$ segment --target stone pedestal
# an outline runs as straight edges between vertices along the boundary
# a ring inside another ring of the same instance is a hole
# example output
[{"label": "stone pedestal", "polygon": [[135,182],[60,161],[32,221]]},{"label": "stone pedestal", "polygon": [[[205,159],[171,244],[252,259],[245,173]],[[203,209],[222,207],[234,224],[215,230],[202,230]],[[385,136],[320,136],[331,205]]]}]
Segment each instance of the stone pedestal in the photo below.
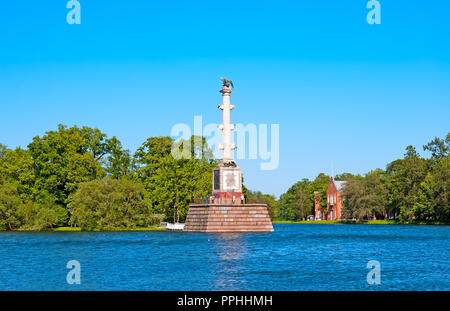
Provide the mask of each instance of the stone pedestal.
[{"label": "stone pedestal", "polygon": [[273,228],[267,208],[266,204],[237,204],[233,205],[219,204],[191,204],[185,224],[184,231],[189,232],[222,233],[232,232],[237,233],[273,232]]},{"label": "stone pedestal", "polygon": [[211,195],[211,203],[218,204],[233,204],[243,203],[242,182],[242,173],[241,168],[237,167],[234,162],[229,162],[225,165],[221,160],[218,166],[213,169],[212,183],[213,187]]}]

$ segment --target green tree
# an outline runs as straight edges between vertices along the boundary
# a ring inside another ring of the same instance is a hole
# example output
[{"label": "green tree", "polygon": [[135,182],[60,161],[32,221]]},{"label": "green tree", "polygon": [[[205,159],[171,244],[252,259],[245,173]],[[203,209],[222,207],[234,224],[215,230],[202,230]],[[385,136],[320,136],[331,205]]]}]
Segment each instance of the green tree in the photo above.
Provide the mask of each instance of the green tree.
[{"label": "green tree", "polygon": [[55,227],[60,226],[66,225],[69,218],[69,214],[65,206],[59,203],[55,195],[45,190],[39,192],[36,196],[35,201],[38,207],[38,211],[33,220],[32,224],[32,228],[36,230],[42,230]]},{"label": "green tree", "polygon": [[[133,159],[136,179],[143,183],[149,195],[149,201],[152,207],[154,213],[166,215],[166,220],[177,222],[184,219],[187,214],[190,200],[192,196],[197,197],[203,197],[211,192],[212,169],[215,165],[215,161],[209,159],[212,152],[207,145],[205,138],[192,136],[189,140],[181,140],[175,143],[170,137],[153,137],[148,139],[136,152]],[[175,157],[172,153],[176,153]]]},{"label": "green tree", "polygon": [[83,149],[81,150],[91,154],[93,159],[98,162],[101,161],[104,156],[109,153],[109,143],[106,137],[107,135],[103,133],[98,129],[94,129],[84,126],[80,130],[76,126],[69,129],[79,133],[83,139],[80,143],[79,147]]},{"label": "green tree", "polygon": [[351,173],[349,173],[345,172],[341,174],[337,174],[334,179],[334,180],[339,181],[356,180],[361,180],[363,177],[359,175],[355,175]]},{"label": "green tree", "polygon": [[[441,159],[433,169],[431,177],[431,183],[433,186],[432,199],[433,197],[433,206],[434,212],[436,219],[442,221],[446,222],[450,222],[450,157],[448,154],[446,157]],[[449,137],[447,134],[447,141]]]},{"label": "green tree", "polygon": [[277,217],[281,219],[295,221],[303,219],[309,215],[314,214],[314,187],[318,185],[306,179],[301,180],[288,189],[288,191],[280,196],[279,203],[278,213]]},{"label": "green tree", "polygon": [[4,145],[0,143],[0,164],[6,156],[7,147]]},{"label": "green tree", "polygon": [[50,208],[44,207],[38,210],[38,212],[34,218],[33,226],[31,228],[34,230],[44,230],[50,228],[52,228],[56,226],[61,225],[60,221],[61,219],[61,212],[65,213],[65,211],[57,210]]},{"label": "green tree", "polygon": [[446,156],[433,165],[422,182],[421,182],[418,190],[417,199],[414,204],[414,214],[417,220],[437,220],[445,222],[450,221],[450,157]]},{"label": "green tree", "polygon": [[387,203],[387,191],[384,180],[384,172],[380,169],[369,172],[363,179],[354,179],[348,180],[344,187],[342,195],[345,199],[343,202],[343,208],[342,215],[344,219],[350,219],[367,220],[376,217],[378,218],[383,217]]},{"label": "green tree", "polygon": [[406,151],[404,155],[405,160],[406,159],[410,159],[419,157],[419,155],[416,151],[415,147],[411,145],[410,145],[406,147]]},{"label": "green tree", "polygon": [[119,179],[129,174],[131,170],[131,158],[129,150],[124,150],[120,141],[114,136],[111,139],[107,140],[108,144],[108,150],[109,154],[106,165],[106,169],[108,176],[111,176],[112,178]]},{"label": "green tree", "polygon": [[106,135],[99,130],[86,127],[79,128],[75,126],[69,128],[63,125],[59,125],[57,131],[49,131],[42,137],[36,136],[28,146],[31,156],[33,165],[32,165],[36,178],[35,188],[36,192],[46,191],[55,196],[59,204],[66,205],[69,195],[75,191],[80,183],[103,178],[106,173],[104,156],[111,153],[114,160],[120,148],[120,143],[114,136],[111,140],[106,139]]},{"label": "green tree", "polygon": [[129,228],[144,227],[150,225],[152,217],[148,203],[145,199],[146,194],[143,185],[125,179],[119,181],[108,177],[101,180],[96,180],[80,184],[78,189],[70,198],[70,202],[68,206],[72,214],[69,223],[73,226],[78,226],[84,230],[111,230],[119,228]]},{"label": "green tree", "polygon": [[17,228],[21,225],[18,214],[18,208],[22,203],[18,193],[17,188],[9,184],[4,185],[0,185],[0,230],[13,230]]},{"label": "green tree", "polygon": [[164,176],[157,176],[162,172],[158,170],[168,163],[171,163],[171,150],[173,141],[171,137],[151,137],[146,140],[141,147],[138,148],[133,157],[134,176],[134,180],[138,181],[143,184],[147,192],[150,205],[153,213],[168,215],[168,204],[164,198],[159,197],[159,193],[163,193],[164,183]]},{"label": "green tree", "polygon": [[[184,220],[187,215],[192,196],[197,197],[206,197],[211,191],[212,170],[216,163],[211,159],[212,155],[212,151],[208,146],[205,138],[198,136],[193,136],[188,140],[180,140],[172,144],[172,151],[171,156],[164,159],[164,163],[158,171],[156,178],[156,184],[161,185],[156,192],[159,199],[163,200],[168,212],[167,219],[177,222]],[[179,158],[173,155],[174,150],[188,156]],[[187,147],[189,150],[182,150]]]},{"label": "green tree", "polygon": [[298,182],[288,189],[288,191],[280,196],[279,203],[279,211],[276,217],[285,220],[290,220],[295,221],[304,219],[308,216],[314,214],[315,205],[315,196],[314,192],[317,192],[320,199],[320,206],[322,210],[326,212],[327,208],[326,193],[330,180],[330,177],[321,172],[312,182],[307,179]]},{"label": "green tree", "polygon": [[20,220],[22,224],[21,228],[30,229],[36,229],[34,226],[35,218],[39,210],[39,209],[38,205],[33,201],[29,200],[24,203],[25,204],[20,204],[17,209],[17,215]]},{"label": "green tree", "polygon": [[439,159],[441,159],[449,155],[450,149],[450,131],[446,136],[445,140],[440,138],[436,137],[430,142],[422,148],[426,151],[430,151],[432,154],[432,158]]},{"label": "green tree", "polygon": [[311,184],[311,189],[310,194],[311,200],[314,205],[314,191],[318,191],[318,194],[320,198],[320,207],[326,214],[327,212],[327,194],[326,194],[331,178],[325,174],[324,173],[320,173]]},{"label": "green tree", "polygon": [[19,195],[23,200],[32,199],[33,190],[35,179],[34,173],[32,167],[32,161],[29,151],[18,147],[14,150],[10,150],[5,147],[0,146],[0,184],[14,184],[17,188]]},{"label": "green tree", "polygon": [[418,198],[418,193],[419,187],[425,178],[427,173],[428,165],[427,161],[416,154],[414,155],[407,149],[404,159],[395,160],[388,165],[386,171],[386,184],[388,191],[388,200],[387,204],[390,210],[394,213],[398,214],[401,221],[411,221],[415,219],[414,210],[414,206]]}]

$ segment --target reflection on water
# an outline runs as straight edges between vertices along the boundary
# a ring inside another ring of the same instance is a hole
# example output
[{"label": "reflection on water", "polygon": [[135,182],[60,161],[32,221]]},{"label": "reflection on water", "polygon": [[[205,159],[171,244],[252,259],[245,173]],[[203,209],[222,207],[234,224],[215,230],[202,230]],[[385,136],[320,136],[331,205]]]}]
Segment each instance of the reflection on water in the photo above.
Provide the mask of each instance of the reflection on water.
[{"label": "reflection on water", "polygon": [[218,249],[220,258],[225,261],[229,261],[241,259],[244,254],[245,256],[246,242],[244,238],[246,236],[243,234],[219,234],[214,239],[215,245]]},{"label": "reflection on water", "polygon": [[214,235],[212,239],[211,238],[214,265],[214,290],[241,290],[245,282],[242,277],[242,272],[244,264],[244,259],[247,252],[247,246],[244,234],[224,234]]}]

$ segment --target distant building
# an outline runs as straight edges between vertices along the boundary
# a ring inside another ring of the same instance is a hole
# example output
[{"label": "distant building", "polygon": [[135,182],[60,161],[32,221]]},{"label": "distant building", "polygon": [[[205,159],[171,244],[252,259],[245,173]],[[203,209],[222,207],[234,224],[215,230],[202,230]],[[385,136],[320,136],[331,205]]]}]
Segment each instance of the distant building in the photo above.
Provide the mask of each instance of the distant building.
[{"label": "distant building", "polygon": [[341,218],[343,198],[341,194],[346,181],[334,181],[332,176],[327,190],[327,212],[323,211],[320,206],[321,199],[317,190],[314,194],[315,200],[315,220],[340,220]]}]

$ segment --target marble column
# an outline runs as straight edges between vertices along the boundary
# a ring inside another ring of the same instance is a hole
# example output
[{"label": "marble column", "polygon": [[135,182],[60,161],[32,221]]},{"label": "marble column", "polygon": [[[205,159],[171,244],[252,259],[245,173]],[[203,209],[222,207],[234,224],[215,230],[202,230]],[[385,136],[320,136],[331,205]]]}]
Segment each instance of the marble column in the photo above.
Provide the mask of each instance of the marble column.
[{"label": "marble column", "polygon": [[218,127],[222,132],[222,143],[217,147],[223,151],[222,160],[224,163],[234,162],[232,155],[232,150],[236,149],[236,145],[231,143],[231,133],[235,128],[234,124],[231,124],[231,110],[235,107],[230,104],[230,95],[233,91],[230,87],[223,86],[221,91],[222,95],[222,104],[217,107],[222,110],[222,119],[223,117],[222,123]]}]

